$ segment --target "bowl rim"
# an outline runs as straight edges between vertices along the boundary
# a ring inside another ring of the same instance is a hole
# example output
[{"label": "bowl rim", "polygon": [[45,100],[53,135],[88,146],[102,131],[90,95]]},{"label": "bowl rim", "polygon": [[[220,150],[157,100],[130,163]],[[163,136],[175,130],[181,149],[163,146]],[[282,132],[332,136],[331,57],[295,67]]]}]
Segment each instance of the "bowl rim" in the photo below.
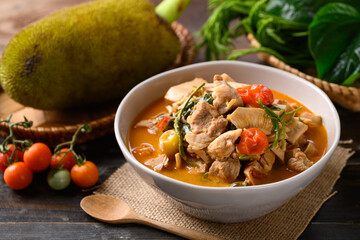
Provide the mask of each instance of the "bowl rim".
[{"label": "bowl rim", "polygon": [[[280,187],[297,181],[301,178],[306,178],[309,174],[310,176],[313,168],[324,161],[328,162],[328,161],[338,145],[340,137],[340,119],[337,111],[334,105],[330,99],[325,93],[325,92],[315,85],[295,75],[270,66],[255,63],[240,61],[220,60],[218,61],[202,62],[189,65],[166,71],[153,76],[139,83],[128,92],[121,102],[116,112],[114,123],[115,136],[119,146],[125,158],[130,164],[134,164],[143,171],[149,175],[154,176],[166,182],[184,187],[193,188],[197,190],[218,191],[251,191],[276,187]],[[119,124],[122,110],[130,97],[133,94],[139,89],[160,77],[197,67],[211,66],[216,65],[225,65],[230,65],[239,66],[239,65],[262,69],[269,71],[273,71],[291,78],[293,78],[314,89],[318,94],[322,96],[330,108],[329,110],[334,116],[335,139],[332,145],[328,148],[326,153],[315,163],[308,169],[296,175],[286,179],[271,183],[241,187],[213,187],[197,185],[174,179],[152,170],[141,163],[132,155],[127,147],[127,145],[121,138]]]}]

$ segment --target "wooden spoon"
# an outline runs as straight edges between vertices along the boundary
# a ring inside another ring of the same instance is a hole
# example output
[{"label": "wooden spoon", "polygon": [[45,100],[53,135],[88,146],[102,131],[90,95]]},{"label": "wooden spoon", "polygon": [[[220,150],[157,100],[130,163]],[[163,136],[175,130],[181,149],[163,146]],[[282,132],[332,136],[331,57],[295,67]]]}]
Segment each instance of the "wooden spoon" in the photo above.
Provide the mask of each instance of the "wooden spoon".
[{"label": "wooden spoon", "polygon": [[85,212],[94,218],[101,221],[114,224],[127,223],[138,223],[146,225],[165,231],[190,239],[212,239],[217,240],[221,238],[205,233],[185,228],[154,220],[145,217],[140,215],[133,210],[126,202],[117,198],[105,195],[89,195],[81,200],[80,206]]}]

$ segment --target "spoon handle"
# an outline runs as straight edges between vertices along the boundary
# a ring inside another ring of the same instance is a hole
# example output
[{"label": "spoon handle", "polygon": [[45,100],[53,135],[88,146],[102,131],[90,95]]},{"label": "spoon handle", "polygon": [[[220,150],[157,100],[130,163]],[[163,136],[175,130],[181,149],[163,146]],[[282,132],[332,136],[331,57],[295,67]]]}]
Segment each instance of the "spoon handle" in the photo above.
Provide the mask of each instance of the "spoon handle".
[{"label": "spoon handle", "polygon": [[162,230],[188,239],[203,240],[220,240],[224,238],[222,238],[202,232],[170,224],[158,221],[141,216],[135,213],[134,217],[132,222],[142,224]]}]

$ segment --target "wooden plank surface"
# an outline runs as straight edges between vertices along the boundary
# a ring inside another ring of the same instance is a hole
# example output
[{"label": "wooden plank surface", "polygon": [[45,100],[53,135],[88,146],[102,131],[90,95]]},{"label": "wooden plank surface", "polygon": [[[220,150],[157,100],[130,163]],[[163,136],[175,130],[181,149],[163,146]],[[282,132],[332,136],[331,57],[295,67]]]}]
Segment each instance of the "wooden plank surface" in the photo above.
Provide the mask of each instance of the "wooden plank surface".
[{"label": "wooden plank surface", "polygon": [[[67,189],[59,192],[53,191],[46,185],[46,174],[41,174],[36,176],[30,187],[22,191],[14,191],[8,188],[0,176],[0,239],[182,239],[176,236],[144,226],[134,224],[114,225],[100,223],[85,214],[79,207],[80,200],[91,192],[83,192],[78,188],[72,185]],[[349,161],[334,189],[337,193],[323,205],[299,239],[360,239],[360,119],[360,113],[354,113],[337,106],[341,120],[341,140],[353,139],[352,143],[348,145],[357,151]],[[84,2],[87,0],[0,0],[0,48],[1,52],[14,34],[28,24],[44,16],[49,12],[78,3]],[[86,155],[89,160],[94,162],[98,165],[100,174],[100,183],[106,180],[109,175],[122,165],[125,161],[113,135],[109,135],[79,146],[78,149]],[[193,33],[199,30],[207,17],[205,0],[194,0],[179,21]],[[242,60],[264,64],[253,54],[240,59]],[[194,62],[204,61],[203,50],[199,50]],[[241,38],[238,45],[244,48],[248,47],[247,39]],[[159,0],[154,0],[157,4]]]}]

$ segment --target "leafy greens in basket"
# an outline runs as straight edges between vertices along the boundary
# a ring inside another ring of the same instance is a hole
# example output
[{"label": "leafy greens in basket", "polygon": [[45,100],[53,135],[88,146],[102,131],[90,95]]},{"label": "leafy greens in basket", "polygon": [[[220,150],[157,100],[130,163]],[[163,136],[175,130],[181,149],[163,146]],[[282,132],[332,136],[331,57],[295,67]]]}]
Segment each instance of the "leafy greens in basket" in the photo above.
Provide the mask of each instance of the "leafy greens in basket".
[{"label": "leafy greens in basket", "polygon": [[[264,52],[272,55],[292,66],[303,70],[314,67],[317,71],[318,77],[326,81],[350,86],[360,76],[360,29],[360,3],[356,0],[269,0],[209,0],[209,8],[213,11],[200,31],[202,39],[198,46],[206,46],[206,59],[211,60],[225,58],[234,60],[246,54]],[[252,34],[260,42],[261,47],[249,49],[235,49],[234,39],[245,34]]]}]

